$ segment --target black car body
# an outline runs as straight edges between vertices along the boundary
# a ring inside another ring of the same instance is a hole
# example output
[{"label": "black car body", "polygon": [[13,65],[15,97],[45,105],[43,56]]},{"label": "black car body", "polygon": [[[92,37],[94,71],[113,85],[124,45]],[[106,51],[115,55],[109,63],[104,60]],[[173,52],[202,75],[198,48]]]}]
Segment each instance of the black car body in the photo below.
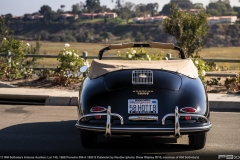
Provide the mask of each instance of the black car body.
[{"label": "black car body", "polygon": [[[178,138],[182,135],[189,135],[189,145],[195,148],[202,148],[205,146],[206,134],[212,126],[210,122],[210,116],[208,100],[204,85],[198,76],[197,70],[191,59],[187,58],[182,49],[171,44],[152,42],[148,44],[134,44],[134,43],[110,45],[100,51],[98,59],[93,60],[89,72],[80,89],[79,94],[79,99],[78,112],[79,118],[75,126],[80,130],[81,142],[84,147],[93,147],[97,142],[97,138],[98,134],[105,134],[108,138],[112,135],[147,135],[170,136]],[[112,60],[101,60],[103,53],[107,50],[125,48],[129,47],[146,47],[172,49],[179,51],[180,60],[157,61],[132,61],[120,60],[116,61]]]}]

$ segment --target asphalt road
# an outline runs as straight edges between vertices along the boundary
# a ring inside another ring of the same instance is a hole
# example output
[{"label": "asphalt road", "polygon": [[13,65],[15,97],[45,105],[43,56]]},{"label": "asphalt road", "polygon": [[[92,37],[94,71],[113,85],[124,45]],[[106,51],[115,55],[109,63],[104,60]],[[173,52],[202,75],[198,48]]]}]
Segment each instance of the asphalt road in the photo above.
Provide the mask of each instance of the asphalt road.
[{"label": "asphalt road", "polygon": [[[158,137],[151,138],[147,137],[117,137],[107,138],[100,136],[98,145],[92,149],[85,149],[80,145],[79,131],[74,127],[77,119],[77,108],[73,106],[47,106],[13,105],[0,105],[0,158],[3,156],[51,156],[99,156],[98,159],[105,158],[111,158],[110,156],[129,156],[141,156],[146,159],[157,156],[165,156],[164,159],[176,159],[177,156],[184,156],[183,159],[218,159],[218,155],[235,155],[235,158],[240,159],[240,112],[211,112],[211,121],[214,127],[208,132],[207,143],[204,149],[198,150],[193,150],[187,145],[188,141],[187,136],[184,136],[175,143],[167,139],[162,139]],[[61,159],[65,157],[57,157]]]}]

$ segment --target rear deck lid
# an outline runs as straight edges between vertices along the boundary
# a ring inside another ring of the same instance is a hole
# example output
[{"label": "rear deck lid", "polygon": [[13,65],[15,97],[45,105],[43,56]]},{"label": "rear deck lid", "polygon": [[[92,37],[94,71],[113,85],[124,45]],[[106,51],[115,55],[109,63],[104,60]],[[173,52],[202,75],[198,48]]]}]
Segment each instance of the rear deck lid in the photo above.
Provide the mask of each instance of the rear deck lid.
[{"label": "rear deck lid", "polygon": [[106,75],[104,79],[104,84],[107,90],[113,90],[127,88],[131,87],[136,88],[141,88],[145,87],[150,88],[158,88],[176,91],[180,89],[182,83],[182,79],[179,75],[172,72],[157,70],[124,70],[120,71],[112,72]]}]

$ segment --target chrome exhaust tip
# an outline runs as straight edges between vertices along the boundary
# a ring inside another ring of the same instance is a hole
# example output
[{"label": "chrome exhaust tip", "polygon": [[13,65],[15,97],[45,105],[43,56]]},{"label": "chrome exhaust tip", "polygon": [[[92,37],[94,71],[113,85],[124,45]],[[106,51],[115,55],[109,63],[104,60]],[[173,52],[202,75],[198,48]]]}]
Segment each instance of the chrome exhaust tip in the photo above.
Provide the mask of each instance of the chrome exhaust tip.
[{"label": "chrome exhaust tip", "polygon": [[174,135],[175,138],[179,138],[180,136],[180,134],[178,134]]}]

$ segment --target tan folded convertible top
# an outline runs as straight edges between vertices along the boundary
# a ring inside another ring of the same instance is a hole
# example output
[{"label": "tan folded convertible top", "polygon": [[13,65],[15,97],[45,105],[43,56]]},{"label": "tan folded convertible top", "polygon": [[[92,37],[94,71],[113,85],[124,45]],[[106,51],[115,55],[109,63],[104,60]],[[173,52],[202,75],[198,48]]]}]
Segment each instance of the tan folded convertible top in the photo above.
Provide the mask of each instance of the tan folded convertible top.
[{"label": "tan folded convertible top", "polygon": [[198,73],[197,69],[193,63],[191,59],[171,60],[151,61],[142,61],[122,60],[102,60],[94,59],[91,64],[90,70],[88,76],[91,79],[93,79],[108,73],[120,70],[127,69],[157,69],[170,71],[179,73],[191,78],[196,78],[198,77]]}]

